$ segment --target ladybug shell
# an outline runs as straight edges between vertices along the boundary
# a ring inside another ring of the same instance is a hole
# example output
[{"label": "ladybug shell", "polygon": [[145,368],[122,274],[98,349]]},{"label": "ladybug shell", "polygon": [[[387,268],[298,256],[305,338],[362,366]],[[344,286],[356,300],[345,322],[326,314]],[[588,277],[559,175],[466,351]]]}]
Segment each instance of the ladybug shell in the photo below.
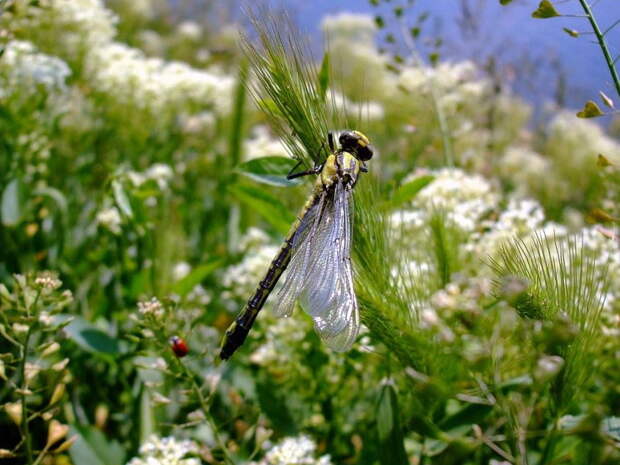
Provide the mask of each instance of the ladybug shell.
[{"label": "ladybug shell", "polygon": [[170,340],[170,346],[175,355],[179,358],[185,357],[189,353],[189,349],[184,339],[177,336],[173,336]]}]

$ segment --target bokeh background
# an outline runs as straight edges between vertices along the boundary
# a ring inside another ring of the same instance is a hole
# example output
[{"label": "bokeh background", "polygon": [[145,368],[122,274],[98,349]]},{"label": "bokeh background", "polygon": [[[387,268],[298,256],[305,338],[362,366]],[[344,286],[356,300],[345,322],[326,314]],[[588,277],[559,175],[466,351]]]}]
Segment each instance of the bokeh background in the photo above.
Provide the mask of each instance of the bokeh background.
[{"label": "bokeh background", "polygon": [[[309,41],[314,56],[307,65],[319,75],[326,41],[331,70],[324,89],[338,112],[360,119],[358,129],[368,134],[379,152],[356,187],[353,257],[362,328],[351,351],[334,354],[314,333],[312,319],[299,308],[291,318],[278,319],[271,313],[273,294],[244,345],[228,363],[217,358],[221,336],[257,286],[309,192],[310,183],[287,184],[285,176],[294,163],[273,126],[246,89],[255,79],[240,46],[240,36],[257,37],[240,1],[3,0],[0,4],[0,425],[0,456],[9,463],[97,465],[328,464],[611,464],[620,461],[620,299],[620,204],[618,92],[586,19],[580,1],[400,1],[268,2],[259,22],[282,21],[284,11],[299,28],[293,42]],[[613,51],[618,54],[617,0],[598,0],[593,11]],[[539,9],[566,15],[541,20],[531,16]]]}]

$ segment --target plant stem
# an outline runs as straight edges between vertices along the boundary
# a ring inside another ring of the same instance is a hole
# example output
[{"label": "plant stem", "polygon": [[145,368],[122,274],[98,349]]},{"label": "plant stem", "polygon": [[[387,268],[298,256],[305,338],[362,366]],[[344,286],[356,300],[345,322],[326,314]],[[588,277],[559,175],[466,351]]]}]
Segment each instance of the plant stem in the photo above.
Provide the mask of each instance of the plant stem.
[{"label": "plant stem", "polygon": [[22,414],[21,425],[21,433],[24,441],[26,452],[27,463],[32,464],[32,449],[31,440],[28,423],[27,404],[27,386],[25,372],[26,363],[28,351],[28,347],[30,336],[31,336],[32,326],[27,331],[22,350],[20,365],[20,374],[22,382],[21,405]]},{"label": "plant stem", "polygon": [[542,456],[540,461],[540,465],[545,465],[548,463],[552,456],[555,445],[557,434],[558,426],[558,422],[556,418],[553,423],[553,427],[549,433]]},{"label": "plant stem", "polygon": [[600,47],[603,53],[615,86],[618,96],[620,96],[620,78],[614,64],[606,41],[604,35],[601,31],[592,11],[590,6],[587,2],[587,0],[579,0],[580,3],[590,23],[594,33],[596,36]]},{"label": "plant stem", "polygon": [[193,392],[197,397],[203,412],[205,414],[205,418],[213,432],[214,437],[218,445],[222,450],[226,462],[231,465],[236,465],[236,463],[230,455],[222,438],[219,433],[214,420],[210,413],[210,404],[209,399],[205,399],[205,398],[200,387],[197,383],[193,375],[185,365],[179,360],[177,360],[183,371],[186,377],[190,380]]},{"label": "plant stem", "polygon": [[454,155],[451,138],[450,130],[443,110],[440,104],[437,88],[428,71],[418,53],[414,43],[408,34],[402,18],[400,21],[401,32],[405,43],[416,63],[423,72],[430,85],[429,86],[431,99],[439,127],[441,135],[444,154],[444,161],[446,165],[450,167],[454,166]]},{"label": "plant stem", "polygon": [[[29,421],[27,409],[27,391],[28,389],[25,370],[28,356],[28,348],[34,325],[34,323],[30,324],[23,343],[19,370],[22,384],[21,389],[21,411],[22,417],[20,427],[23,440],[24,440],[27,463],[32,464],[33,457],[32,444],[29,428]],[[26,310],[28,318],[32,314],[31,310],[35,308],[41,295],[41,291],[38,291],[31,306],[27,306]]]}]

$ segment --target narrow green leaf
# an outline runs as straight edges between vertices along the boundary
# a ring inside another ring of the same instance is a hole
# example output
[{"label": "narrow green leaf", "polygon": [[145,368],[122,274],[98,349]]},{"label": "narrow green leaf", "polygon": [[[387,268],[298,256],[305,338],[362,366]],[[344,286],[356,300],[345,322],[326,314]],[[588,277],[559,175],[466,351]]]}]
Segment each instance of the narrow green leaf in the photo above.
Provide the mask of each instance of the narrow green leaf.
[{"label": "narrow green leaf", "polygon": [[222,265],[222,260],[216,259],[194,268],[189,274],[174,284],[172,292],[183,297],[193,289],[198,284]]},{"label": "narrow green leaf", "polygon": [[249,63],[245,60],[241,60],[238,81],[235,92],[232,116],[232,121],[229,138],[229,159],[232,166],[235,166],[241,158],[241,150],[244,133],[245,104],[247,93],[247,78]]},{"label": "narrow green leaf", "polygon": [[6,187],[2,195],[1,204],[1,213],[2,223],[6,226],[14,226],[18,224],[22,216],[25,199],[23,184],[19,178],[14,178]]},{"label": "narrow green leaf", "polygon": [[256,187],[237,184],[228,187],[231,194],[237,199],[255,211],[274,227],[277,231],[283,234],[287,233],[295,217],[280,200],[263,190]]},{"label": "narrow green leaf", "polygon": [[404,446],[404,439],[400,424],[398,403],[396,392],[391,382],[389,381],[383,384],[379,393],[377,405],[377,428],[379,443],[379,455],[380,463],[384,465],[407,465],[408,461]]},{"label": "narrow green leaf", "polygon": [[414,199],[417,194],[426,186],[434,180],[434,176],[428,175],[421,176],[399,187],[394,193],[388,202],[383,205],[383,208],[388,209],[396,209],[409,202]]},{"label": "narrow green leaf", "polygon": [[513,1],[511,0],[500,0],[500,4],[504,6],[507,5]]},{"label": "narrow green leaf", "polygon": [[129,199],[123,187],[121,182],[117,180],[112,180],[112,188],[114,200],[116,204],[122,213],[128,218],[133,218],[133,213]]},{"label": "narrow green leaf", "polygon": [[286,177],[297,162],[291,158],[278,156],[268,156],[250,160],[241,164],[237,168],[238,172],[258,182],[282,187],[297,185],[303,181],[299,178],[291,180],[286,179]]},{"label": "narrow green leaf", "polygon": [[105,437],[101,431],[93,427],[81,426],[72,426],[70,436],[77,435],[78,439],[69,450],[72,462],[76,464],[103,465],[123,465],[126,459],[124,450],[118,442]]},{"label": "narrow green leaf", "polygon": [[598,117],[604,115],[599,106],[593,101],[589,100],[585,104],[583,109],[576,114],[577,117],[582,118],[589,118]]},{"label": "narrow green leaf", "polygon": [[325,52],[321,66],[318,76],[319,91],[319,95],[322,100],[325,100],[330,79],[330,62],[329,53]]},{"label": "narrow green leaf", "polygon": [[539,5],[537,9],[532,14],[533,18],[543,19],[555,17],[560,16],[560,14],[555,8],[551,1],[547,0],[542,0]]}]

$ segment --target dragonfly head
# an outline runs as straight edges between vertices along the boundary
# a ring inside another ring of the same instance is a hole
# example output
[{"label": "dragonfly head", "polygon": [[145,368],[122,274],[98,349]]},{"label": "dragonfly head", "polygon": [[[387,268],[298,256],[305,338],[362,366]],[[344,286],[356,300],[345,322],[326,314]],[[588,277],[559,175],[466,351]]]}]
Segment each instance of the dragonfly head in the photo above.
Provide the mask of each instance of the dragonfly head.
[{"label": "dragonfly head", "polygon": [[374,148],[370,143],[368,137],[359,131],[353,130],[344,130],[339,135],[339,139],[338,141],[342,149],[351,153],[357,158],[362,161],[368,161],[374,156]]}]

